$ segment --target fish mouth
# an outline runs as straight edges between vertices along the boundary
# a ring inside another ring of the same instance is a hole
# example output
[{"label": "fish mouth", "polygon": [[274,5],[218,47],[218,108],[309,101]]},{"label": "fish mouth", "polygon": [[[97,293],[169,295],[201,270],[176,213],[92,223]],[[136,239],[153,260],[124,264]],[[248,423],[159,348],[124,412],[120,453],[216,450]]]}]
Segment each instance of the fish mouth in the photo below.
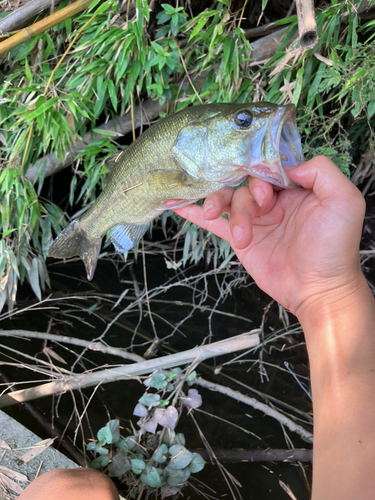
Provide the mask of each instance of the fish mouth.
[{"label": "fish mouth", "polygon": [[288,166],[296,166],[303,162],[303,156],[300,136],[297,128],[295,107],[292,103],[284,106],[278,106],[276,110],[266,125],[257,131],[257,137],[253,144],[251,155],[250,165],[248,168],[249,174],[283,188],[290,189],[300,189],[300,187],[289,179],[283,169]]}]

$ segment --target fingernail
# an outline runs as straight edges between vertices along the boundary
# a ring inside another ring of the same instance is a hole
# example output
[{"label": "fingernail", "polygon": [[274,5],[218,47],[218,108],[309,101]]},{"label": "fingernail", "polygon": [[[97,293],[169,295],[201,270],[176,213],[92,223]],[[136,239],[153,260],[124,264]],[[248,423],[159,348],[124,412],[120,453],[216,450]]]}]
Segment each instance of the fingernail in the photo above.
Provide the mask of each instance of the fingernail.
[{"label": "fingernail", "polygon": [[237,243],[244,235],[243,229],[240,227],[236,226],[235,228],[234,226],[233,233],[232,231],[234,242]]},{"label": "fingernail", "polygon": [[203,205],[203,214],[204,214],[216,206],[211,202],[208,202]]},{"label": "fingernail", "polygon": [[263,189],[259,187],[258,187],[254,189],[253,197],[254,195],[255,200],[259,206],[260,207],[261,207],[265,197],[265,193]]}]

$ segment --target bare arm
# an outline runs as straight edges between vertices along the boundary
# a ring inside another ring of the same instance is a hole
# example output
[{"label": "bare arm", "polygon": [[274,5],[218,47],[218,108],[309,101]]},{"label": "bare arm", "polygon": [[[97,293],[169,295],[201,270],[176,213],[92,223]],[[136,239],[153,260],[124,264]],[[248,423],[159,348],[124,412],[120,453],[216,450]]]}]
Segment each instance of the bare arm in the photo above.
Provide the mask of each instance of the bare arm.
[{"label": "bare arm", "polygon": [[[249,188],[232,189],[228,188],[212,195],[205,201],[204,209],[195,205],[176,210],[176,212],[229,241],[244,265],[260,287],[298,317],[304,330],[310,362],[314,415],[314,447],[313,500],[369,500],[375,497],[375,476],[372,472],[375,454],[375,303],[361,271],[359,261],[359,246],[365,207],[362,195],[331,161],[323,157],[318,157],[288,171],[288,176],[306,189],[299,191],[283,191],[275,193],[270,185],[256,179],[250,179]],[[220,216],[223,210],[230,214],[230,220]]]}]

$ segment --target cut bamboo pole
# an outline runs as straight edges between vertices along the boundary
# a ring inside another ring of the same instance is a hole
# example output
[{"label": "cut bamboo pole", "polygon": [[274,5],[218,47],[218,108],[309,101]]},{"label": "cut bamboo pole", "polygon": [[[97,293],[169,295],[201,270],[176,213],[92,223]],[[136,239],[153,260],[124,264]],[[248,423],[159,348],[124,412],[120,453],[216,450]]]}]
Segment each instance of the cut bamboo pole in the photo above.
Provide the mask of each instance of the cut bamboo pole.
[{"label": "cut bamboo pole", "polygon": [[0,43],[0,55],[8,52],[19,45],[54,26],[59,23],[73,16],[88,7],[92,0],[79,0],[61,9],[53,14],[30,26],[21,30],[16,34],[12,36]]},{"label": "cut bamboo pole", "polygon": [[317,31],[317,25],[315,15],[314,4],[313,0],[296,0],[296,6],[299,32],[300,42],[301,46],[306,49],[310,49],[316,45],[319,39]]}]

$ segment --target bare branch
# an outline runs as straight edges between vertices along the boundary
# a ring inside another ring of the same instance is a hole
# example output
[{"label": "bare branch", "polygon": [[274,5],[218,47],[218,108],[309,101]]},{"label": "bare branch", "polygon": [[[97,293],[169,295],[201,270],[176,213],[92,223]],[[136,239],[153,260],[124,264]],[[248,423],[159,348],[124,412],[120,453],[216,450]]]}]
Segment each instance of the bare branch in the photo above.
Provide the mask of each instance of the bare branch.
[{"label": "bare branch", "polygon": [[240,350],[249,349],[259,344],[259,334],[250,332],[235,337],[203,346],[200,346],[187,351],[150,360],[138,363],[101,370],[65,377],[55,381],[34,387],[13,392],[0,396],[0,408],[2,408],[26,401],[54,394],[64,393],[71,390],[94,386],[98,384],[127,379],[133,379],[146,374],[162,369],[166,369],[193,362],[201,362],[207,359]]},{"label": "bare branch", "polygon": [[199,377],[195,379],[195,384],[228,396],[238,401],[248,405],[279,421],[283,425],[293,432],[295,432],[305,439],[311,442],[313,441],[313,434],[305,429],[283,414],[263,403],[262,403],[255,399],[229,388],[206,380]]},{"label": "bare branch", "polygon": [[113,355],[136,362],[144,361],[144,358],[135,354],[128,352],[124,349],[107,346],[100,342],[94,342],[61,335],[56,335],[48,333],[23,330],[0,330],[0,336],[13,337],[35,338],[42,339],[51,340],[58,343],[66,343],[77,346],[84,347],[89,350],[96,351],[100,351],[100,352]]}]

